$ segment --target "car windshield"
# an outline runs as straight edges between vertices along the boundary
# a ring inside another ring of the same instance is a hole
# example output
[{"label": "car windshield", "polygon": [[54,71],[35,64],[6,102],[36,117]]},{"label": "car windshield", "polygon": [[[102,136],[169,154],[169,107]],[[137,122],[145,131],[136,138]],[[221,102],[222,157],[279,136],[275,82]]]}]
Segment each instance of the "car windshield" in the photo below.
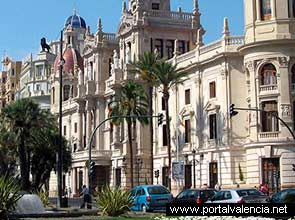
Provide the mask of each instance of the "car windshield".
[{"label": "car windshield", "polygon": [[148,188],[148,193],[151,194],[170,194],[170,192],[165,187],[159,186],[153,186]]},{"label": "car windshield", "polygon": [[237,190],[237,192],[240,197],[245,196],[251,196],[255,195],[253,196],[259,196],[264,194],[259,191],[255,189],[246,189],[244,190]]}]

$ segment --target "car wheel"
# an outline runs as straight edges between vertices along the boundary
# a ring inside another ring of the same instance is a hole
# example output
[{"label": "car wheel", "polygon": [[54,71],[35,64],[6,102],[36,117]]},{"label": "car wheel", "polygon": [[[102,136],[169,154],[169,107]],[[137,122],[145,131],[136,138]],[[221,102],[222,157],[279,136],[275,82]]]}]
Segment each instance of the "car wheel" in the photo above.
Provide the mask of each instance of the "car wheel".
[{"label": "car wheel", "polygon": [[142,212],[146,213],[147,212],[147,208],[146,205],[142,205]]}]

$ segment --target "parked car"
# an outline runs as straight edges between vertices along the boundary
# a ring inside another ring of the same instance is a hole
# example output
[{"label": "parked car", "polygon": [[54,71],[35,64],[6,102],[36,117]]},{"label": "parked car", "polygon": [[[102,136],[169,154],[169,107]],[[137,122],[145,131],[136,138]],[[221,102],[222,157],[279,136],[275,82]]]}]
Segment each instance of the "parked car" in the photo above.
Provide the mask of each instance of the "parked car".
[{"label": "parked car", "polygon": [[168,203],[172,201],[173,200],[173,196],[167,188],[161,185],[140,185],[142,186],[137,186],[132,189],[130,193],[133,200],[133,205],[130,210],[137,211],[143,211],[166,210],[166,203]]},{"label": "parked car", "polygon": [[286,189],[284,190],[283,190],[275,194],[273,194],[269,200],[269,202],[274,203],[295,203],[295,189]]},{"label": "parked car", "polygon": [[214,196],[216,192],[214,189],[186,189],[178,194],[174,200],[174,202],[179,203],[203,203]]},{"label": "parked car", "polygon": [[270,198],[256,189],[249,188],[247,189],[238,188],[236,189],[225,189],[218,192],[209,200],[208,199],[208,203],[267,203],[269,199]]}]

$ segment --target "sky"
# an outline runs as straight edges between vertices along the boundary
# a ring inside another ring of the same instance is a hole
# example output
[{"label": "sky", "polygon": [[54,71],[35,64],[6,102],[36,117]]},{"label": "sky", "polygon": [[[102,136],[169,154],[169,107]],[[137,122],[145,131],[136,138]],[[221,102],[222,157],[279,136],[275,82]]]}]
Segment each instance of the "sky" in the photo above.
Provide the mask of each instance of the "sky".
[{"label": "sky", "polygon": [[[0,57],[7,55],[13,58],[13,60],[21,60],[31,53],[36,56],[40,49],[40,39],[45,36],[48,41],[58,39],[66,19],[73,14],[74,7],[78,14],[85,19],[86,24],[90,26],[92,32],[96,32],[98,17],[102,18],[103,32],[116,32],[120,20],[122,4],[122,0],[7,0],[0,0]],[[230,31],[232,35],[244,35],[244,17],[243,0],[199,0],[199,6],[201,14],[201,23],[206,31],[206,33],[203,39],[205,43],[209,43],[222,37],[223,18],[227,17],[229,20]],[[171,0],[171,9],[175,12],[180,5],[183,11],[188,12],[192,12],[193,8],[193,0]]]}]

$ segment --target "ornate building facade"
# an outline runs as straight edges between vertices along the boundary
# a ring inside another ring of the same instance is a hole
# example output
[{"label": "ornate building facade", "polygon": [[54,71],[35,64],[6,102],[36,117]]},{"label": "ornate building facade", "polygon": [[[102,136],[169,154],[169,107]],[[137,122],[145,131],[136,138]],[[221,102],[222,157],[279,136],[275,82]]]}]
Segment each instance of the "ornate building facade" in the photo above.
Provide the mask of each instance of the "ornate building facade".
[{"label": "ornate building facade", "polygon": [[46,52],[40,52],[34,60],[32,53],[23,61],[19,79],[19,86],[16,93],[16,99],[28,98],[29,97],[35,100],[39,104],[42,109],[50,109],[51,105],[50,101],[51,91],[51,87],[50,83],[49,78],[51,74],[53,63],[55,59],[56,55]]},{"label": "ornate building facade", "polygon": [[16,99],[16,93],[17,89],[19,86],[19,81],[21,69],[22,62],[20,61],[14,61],[8,57],[4,57],[2,61],[2,69],[4,69],[0,72],[1,77],[0,88],[0,109],[4,108],[6,104],[13,103]]},{"label": "ornate building facade", "polygon": [[[68,19],[64,28],[64,54],[65,64],[63,68],[63,133],[69,141],[73,154],[72,171],[65,175],[64,186],[71,187],[73,194],[77,193],[82,185],[89,182],[87,177],[88,143],[91,132],[100,122],[108,117],[108,105],[111,99],[125,82],[131,80],[142,83],[138,76],[129,73],[131,65],[142,53],[157,51],[160,56],[184,69],[190,74],[189,79],[172,89],[169,103],[171,115],[172,161],[180,161],[184,168],[184,176],[172,180],[172,191],[176,192],[185,187],[212,187],[218,182],[223,188],[232,187],[236,185],[254,187],[267,181],[272,192],[285,188],[295,186],[295,179],[292,164],[295,158],[294,140],[287,128],[272,115],[276,115],[283,119],[294,132],[295,51],[293,47],[294,42],[294,2],[281,0],[245,0],[245,36],[231,36],[228,20],[224,20],[222,37],[214,42],[204,45],[202,38],[205,33],[200,21],[200,14],[197,0],[193,1],[192,13],[182,12],[181,7],[175,12],[170,10],[170,0],[130,0],[123,4],[121,20],[116,34],[104,33],[100,18],[96,32],[92,34],[83,19],[75,13]],[[135,158],[129,158],[126,125],[115,126],[107,122],[96,133],[92,148],[92,157],[96,164],[93,187],[99,187],[106,184],[129,187],[128,178],[130,174],[129,160],[133,159],[135,163],[134,176],[137,180],[136,184],[150,183],[150,136],[148,127],[136,123],[134,141]],[[159,170],[159,181],[155,177],[153,182],[168,185],[168,160],[165,122],[161,127],[154,123],[153,155],[154,171]],[[59,58],[57,56],[51,78],[51,111],[58,115],[59,85]],[[230,119],[229,106],[233,103],[239,108],[262,109],[268,113],[245,110]],[[154,114],[163,113],[162,97],[159,91],[154,91]],[[56,182],[53,175],[51,179],[51,193],[55,191]]]}]

